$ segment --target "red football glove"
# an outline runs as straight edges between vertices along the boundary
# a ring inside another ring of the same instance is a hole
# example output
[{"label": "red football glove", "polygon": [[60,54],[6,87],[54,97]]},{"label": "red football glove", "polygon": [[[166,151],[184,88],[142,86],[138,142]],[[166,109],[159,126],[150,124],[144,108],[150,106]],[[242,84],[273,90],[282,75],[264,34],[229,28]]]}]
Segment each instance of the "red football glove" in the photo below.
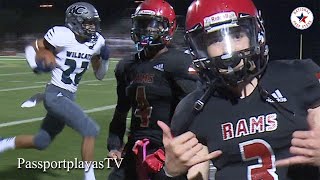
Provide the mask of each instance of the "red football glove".
[{"label": "red football glove", "polygon": [[143,160],[143,165],[146,167],[148,172],[154,173],[158,173],[160,171],[164,164],[165,160],[165,154],[163,150],[162,149],[158,149],[157,151],[152,154],[148,155],[144,161]]}]

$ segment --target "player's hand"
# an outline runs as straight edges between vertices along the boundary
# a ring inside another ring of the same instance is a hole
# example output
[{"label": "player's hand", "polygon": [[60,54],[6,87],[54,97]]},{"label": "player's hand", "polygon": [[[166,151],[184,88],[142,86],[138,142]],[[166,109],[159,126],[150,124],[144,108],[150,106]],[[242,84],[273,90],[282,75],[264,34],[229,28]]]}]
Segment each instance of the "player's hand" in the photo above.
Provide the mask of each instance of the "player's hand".
[{"label": "player's hand", "polygon": [[209,153],[203,154],[198,154],[203,148],[203,144],[199,143],[194,133],[190,132],[190,131],[174,138],[171,133],[171,129],[164,123],[158,120],[158,124],[163,131],[163,142],[165,149],[165,157],[166,155],[165,165],[167,173],[173,176],[178,176],[187,173],[188,169],[193,166],[200,163],[204,162],[217,157],[223,153],[220,150]]},{"label": "player's hand", "polygon": [[293,138],[291,142],[292,146],[290,147],[290,151],[294,156],[289,158],[276,161],[276,165],[279,166],[287,166],[295,164],[308,164],[318,166],[320,167],[320,107],[313,109],[309,109],[308,112],[307,120],[310,128],[310,130],[306,131],[295,131],[293,134]]},{"label": "player's hand", "polygon": [[54,53],[47,49],[43,47],[38,49],[36,53],[36,62],[39,68],[46,69],[52,69],[56,67],[57,65]]},{"label": "player's hand", "polygon": [[118,150],[111,150],[110,152],[109,150],[108,157],[113,158],[115,158],[120,159],[122,156],[122,152]]}]

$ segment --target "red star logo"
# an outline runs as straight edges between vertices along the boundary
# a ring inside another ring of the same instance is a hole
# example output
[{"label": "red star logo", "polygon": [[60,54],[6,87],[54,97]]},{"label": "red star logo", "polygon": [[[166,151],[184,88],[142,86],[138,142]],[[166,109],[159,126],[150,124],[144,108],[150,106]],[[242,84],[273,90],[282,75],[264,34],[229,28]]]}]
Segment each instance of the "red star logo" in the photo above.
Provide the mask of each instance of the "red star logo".
[{"label": "red star logo", "polygon": [[306,23],[306,20],[308,16],[304,16],[302,12],[300,16],[297,16],[297,17],[299,20],[299,22],[303,22]]},{"label": "red star logo", "polygon": [[306,23],[306,18],[309,16],[305,16],[300,20],[305,23]]}]

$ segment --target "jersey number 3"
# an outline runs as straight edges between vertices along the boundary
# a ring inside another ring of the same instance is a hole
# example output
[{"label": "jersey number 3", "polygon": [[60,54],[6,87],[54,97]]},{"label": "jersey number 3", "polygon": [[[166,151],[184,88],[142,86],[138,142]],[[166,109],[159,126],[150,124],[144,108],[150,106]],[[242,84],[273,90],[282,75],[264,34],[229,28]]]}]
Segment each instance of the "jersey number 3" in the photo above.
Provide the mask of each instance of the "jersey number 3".
[{"label": "jersey number 3", "polygon": [[135,116],[140,118],[141,120],[140,127],[148,127],[149,125],[149,119],[151,115],[152,109],[152,108],[149,104],[149,103],[146,98],[145,87],[143,86],[138,86],[136,90],[136,95],[137,107],[134,113]]},{"label": "jersey number 3", "polygon": [[248,166],[247,174],[248,180],[278,180],[278,176],[275,171],[276,171],[275,164],[275,156],[271,147],[270,144],[263,140],[259,139],[256,139],[244,142],[243,142],[239,144],[240,149],[243,161],[249,161],[257,159],[258,160],[258,164]]}]

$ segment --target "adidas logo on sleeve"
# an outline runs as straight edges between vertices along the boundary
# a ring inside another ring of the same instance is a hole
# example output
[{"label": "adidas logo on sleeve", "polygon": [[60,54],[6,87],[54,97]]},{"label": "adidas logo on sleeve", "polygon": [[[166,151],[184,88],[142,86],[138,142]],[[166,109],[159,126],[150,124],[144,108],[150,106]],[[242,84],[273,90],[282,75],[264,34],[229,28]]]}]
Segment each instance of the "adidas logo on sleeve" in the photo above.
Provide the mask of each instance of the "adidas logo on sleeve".
[{"label": "adidas logo on sleeve", "polygon": [[163,72],[164,70],[164,64],[158,64],[154,66],[153,67],[153,68]]},{"label": "adidas logo on sleeve", "polygon": [[[287,98],[284,97],[278,89],[276,90],[271,94],[277,101],[278,102],[287,102]],[[272,103],[275,101],[273,100],[269,97],[265,100],[268,102]]]}]

